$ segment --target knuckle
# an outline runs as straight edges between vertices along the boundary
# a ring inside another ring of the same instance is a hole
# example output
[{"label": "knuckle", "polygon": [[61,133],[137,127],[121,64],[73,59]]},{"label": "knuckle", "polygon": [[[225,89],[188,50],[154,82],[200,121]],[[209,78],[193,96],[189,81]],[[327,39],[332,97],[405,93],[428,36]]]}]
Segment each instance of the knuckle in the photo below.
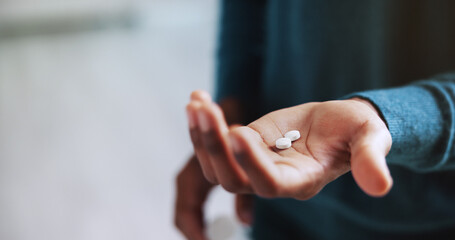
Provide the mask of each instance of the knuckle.
[{"label": "knuckle", "polygon": [[218,183],[216,174],[208,167],[202,164],[201,162],[202,168],[202,173],[204,178],[209,182],[213,184],[217,184]]},{"label": "knuckle", "polygon": [[244,151],[237,151],[239,152],[234,152],[234,157],[240,165],[241,166],[245,169],[248,168],[248,165],[246,164],[248,157],[247,153]]},{"label": "knuckle", "polygon": [[245,184],[240,180],[236,179],[232,179],[230,180],[225,182],[221,184],[223,188],[227,191],[232,193],[236,193],[244,189],[245,188]]},{"label": "knuckle", "polygon": [[203,143],[205,148],[210,155],[218,155],[224,152],[224,147],[216,132],[212,130],[203,134]]}]

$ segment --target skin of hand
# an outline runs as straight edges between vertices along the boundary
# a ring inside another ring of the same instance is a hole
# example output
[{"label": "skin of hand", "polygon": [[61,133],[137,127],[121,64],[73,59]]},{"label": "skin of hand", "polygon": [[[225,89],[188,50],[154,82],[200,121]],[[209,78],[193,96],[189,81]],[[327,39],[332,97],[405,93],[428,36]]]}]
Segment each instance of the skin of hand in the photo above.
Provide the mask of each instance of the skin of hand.
[{"label": "skin of hand", "polygon": [[[199,152],[200,161],[196,155],[192,156],[184,167],[178,174],[176,180],[176,187],[177,191],[176,195],[175,212],[174,221],[177,228],[184,234],[187,239],[196,240],[203,240],[207,239],[204,233],[205,226],[204,223],[204,204],[209,194],[217,183],[215,175],[209,175],[213,170],[206,154]],[[250,224],[252,220],[252,216],[253,196],[245,194],[236,194],[236,211],[239,218],[244,224]],[[226,99],[220,103],[222,109],[225,114],[228,123],[242,122],[242,111],[239,102],[234,99]],[[210,95],[202,91],[196,91],[191,94],[191,104],[196,104],[211,103],[211,99]],[[195,124],[197,124],[197,118],[191,118],[193,113],[188,111],[189,118],[195,121],[189,122],[191,131],[195,132]],[[199,161],[204,162],[205,169],[202,169]],[[197,136],[195,133],[191,136]],[[207,180],[211,178],[211,182]]]},{"label": "skin of hand", "polygon": [[[304,104],[275,111],[264,116],[246,126],[228,127],[220,107],[211,101],[191,101],[187,107],[191,137],[203,174],[209,182],[220,185],[228,191],[235,193],[249,193],[269,198],[278,197],[288,197],[303,200],[313,197],[327,184],[350,170],[359,187],[368,195],[377,197],[385,195],[392,188],[392,181],[385,158],[390,149],[392,141],[389,131],[373,106],[367,101],[359,99],[346,100]],[[301,138],[294,142],[291,148],[282,151],[275,147],[275,140],[281,137],[289,130],[300,130]],[[198,91],[192,95],[207,95],[207,93]]]},{"label": "skin of hand", "polygon": [[174,222],[176,227],[184,234],[187,239],[196,240],[205,240],[207,239],[204,234],[204,214],[203,207],[208,195],[213,188],[214,185],[206,180],[203,174],[196,156],[192,156],[184,167],[177,176],[176,181],[177,196],[176,197]]}]

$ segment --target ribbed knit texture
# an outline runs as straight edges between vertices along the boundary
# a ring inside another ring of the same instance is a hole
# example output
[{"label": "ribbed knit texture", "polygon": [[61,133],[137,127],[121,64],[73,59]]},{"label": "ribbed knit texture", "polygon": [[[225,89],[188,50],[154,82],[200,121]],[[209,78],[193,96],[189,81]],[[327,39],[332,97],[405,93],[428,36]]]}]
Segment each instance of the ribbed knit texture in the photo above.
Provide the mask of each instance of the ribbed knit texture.
[{"label": "ribbed knit texture", "polygon": [[426,172],[444,170],[455,170],[455,159],[452,153],[454,150],[454,128],[455,111],[454,106],[455,98],[454,94],[455,86],[455,74],[446,74],[437,76],[431,81],[423,81],[412,84],[408,86],[397,88],[376,90],[354,93],[347,96],[344,98],[359,97],[368,100],[374,104],[384,119],[392,136],[393,144],[390,152],[387,158],[388,163],[393,164],[398,164],[412,169],[419,172]]}]

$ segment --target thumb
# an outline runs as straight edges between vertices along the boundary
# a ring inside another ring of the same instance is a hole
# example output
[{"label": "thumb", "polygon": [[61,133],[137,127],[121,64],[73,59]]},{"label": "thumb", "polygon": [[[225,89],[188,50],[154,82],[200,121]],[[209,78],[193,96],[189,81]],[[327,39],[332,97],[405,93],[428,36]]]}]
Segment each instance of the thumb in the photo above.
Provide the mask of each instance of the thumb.
[{"label": "thumb", "polygon": [[379,124],[368,121],[363,125],[354,138],[351,145],[351,171],[354,178],[359,187],[367,194],[374,197],[380,197],[386,195],[390,190],[393,184],[393,181],[386,163],[385,157],[391,148],[392,140],[389,132],[386,126],[382,122]]},{"label": "thumb", "polygon": [[254,199],[253,195],[247,194],[237,194],[235,199],[235,203],[237,215],[239,219],[243,224],[250,225],[253,223],[253,213]]}]

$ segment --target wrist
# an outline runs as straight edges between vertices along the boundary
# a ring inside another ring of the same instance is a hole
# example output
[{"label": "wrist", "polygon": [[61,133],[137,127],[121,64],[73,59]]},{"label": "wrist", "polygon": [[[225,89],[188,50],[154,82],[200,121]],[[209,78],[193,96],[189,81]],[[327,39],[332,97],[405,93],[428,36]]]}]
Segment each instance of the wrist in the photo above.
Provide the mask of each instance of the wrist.
[{"label": "wrist", "polygon": [[355,101],[361,103],[365,105],[375,113],[384,123],[387,127],[387,124],[385,120],[380,112],[374,104],[368,100],[356,97],[349,99],[350,100]]}]

